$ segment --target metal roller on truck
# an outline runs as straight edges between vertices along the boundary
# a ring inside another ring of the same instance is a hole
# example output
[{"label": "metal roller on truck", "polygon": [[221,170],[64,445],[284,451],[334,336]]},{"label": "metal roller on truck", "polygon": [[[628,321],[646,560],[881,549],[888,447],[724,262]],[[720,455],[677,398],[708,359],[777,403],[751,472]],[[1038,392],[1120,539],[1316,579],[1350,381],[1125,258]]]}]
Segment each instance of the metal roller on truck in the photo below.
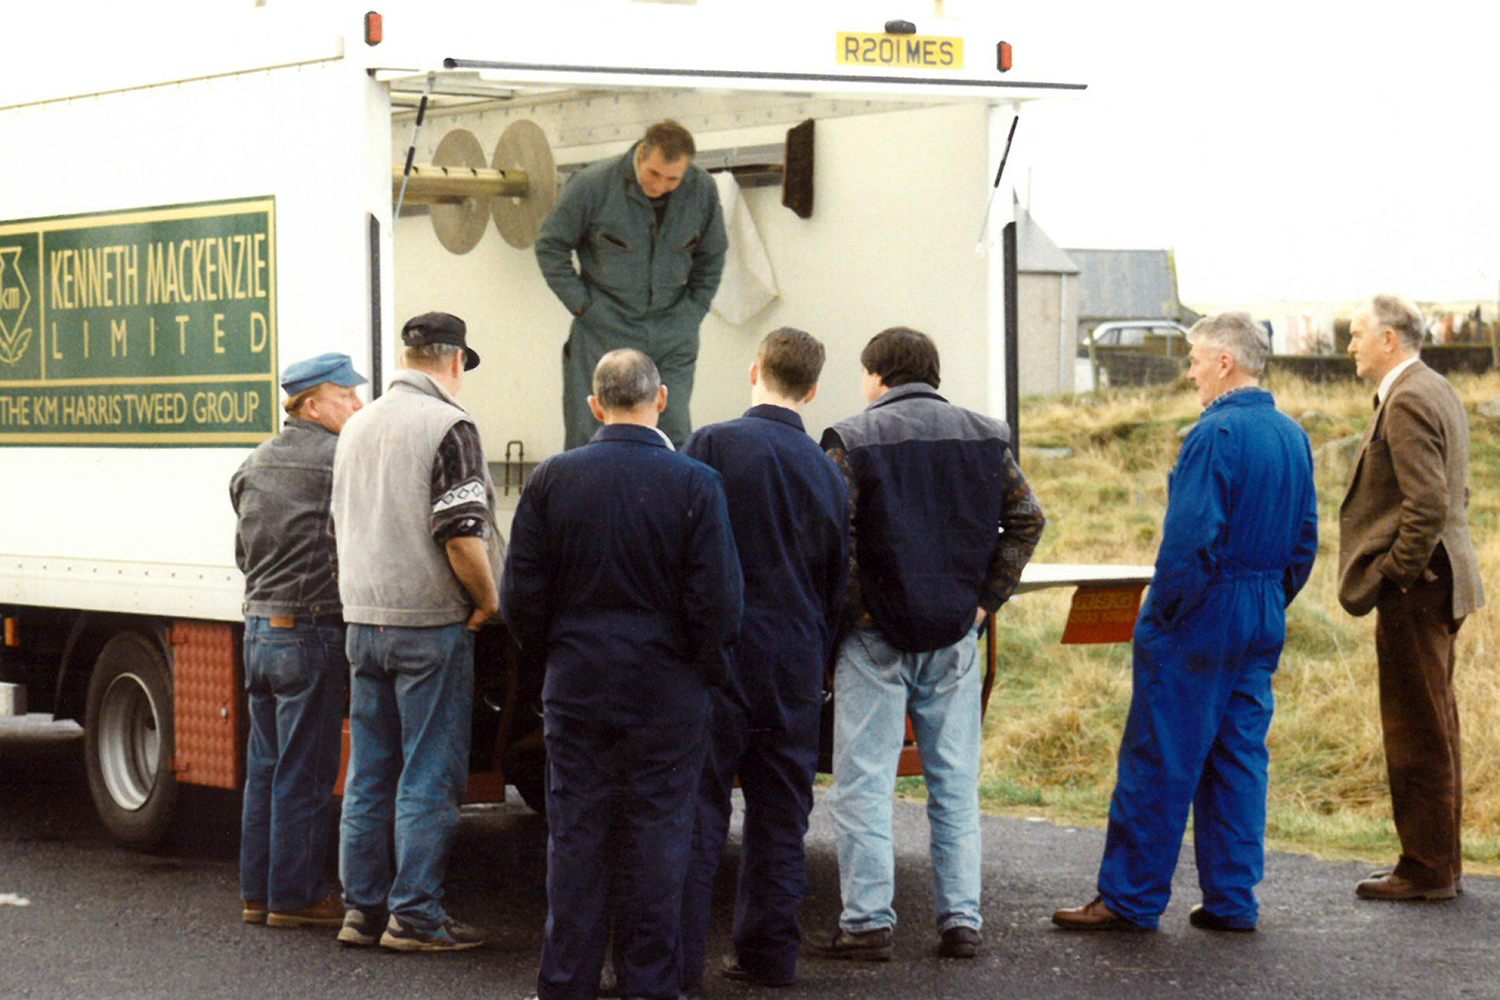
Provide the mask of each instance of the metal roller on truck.
[{"label": "metal roller on truck", "polygon": [[[648,122],[673,116],[697,135],[700,164],[732,172],[777,284],[770,304],[739,324],[715,317],[704,323],[693,414],[698,425],[738,414],[745,402],[743,373],[761,333],[784,322],[817,331],[832,358],[812,423],[830,423],[856,400],[853,359],[870,332],[899,321],[933,329],[951,365],[943,390],[960,403],[1015,419],[1014,253],[1006,239],[1012,197],[996,178],[1023,102],[1083,91],[992,13],[972,21],[941,17],[928,3],[899,2],[872,18],[870,4],[791,8],[780,18],[732,6],[553,0],[527,5],[392,4],[386,11],[304,12],[273,6],[183,13],[172,34],[134,24],[135,11],[91,12],[90,32],[71,31],[66,63],[10,41],[0,73],[0,334],[0,707],[81,722],[90,788],[104,826],[121,841],[148,846],[168,831],[180,785],[237,788],[243,779],[242,578],[235,567],[228,481],[247,453],[281,426],[277,376],[284,361],[328,351],[349,353],[377,393],[392,370],[401,318],[436,307],[464,316],[486,362],[465,394],[512,506],[531,461],[561,449],[559,348],[567,323],[527,250],[564,174],[627,148]],[[503,629],[491,628],[480,643],[470,801],[503,800],[507,782],[539,802],[541,757],[535,668],[522,667]],[[1125,634],[1148,569],[1033,565],[1021,586],[1125,584],[1125,592],[1080,590],[1095,638]],[[793,213],[765,183],[792,175],[800,186]]]}]

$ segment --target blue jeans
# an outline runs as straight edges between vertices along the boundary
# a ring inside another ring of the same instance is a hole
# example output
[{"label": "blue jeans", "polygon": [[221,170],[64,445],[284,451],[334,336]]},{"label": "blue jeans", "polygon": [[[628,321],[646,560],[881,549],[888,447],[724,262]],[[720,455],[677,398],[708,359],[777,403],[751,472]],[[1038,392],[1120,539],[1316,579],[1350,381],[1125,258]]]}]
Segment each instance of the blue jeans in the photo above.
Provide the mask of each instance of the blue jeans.
[{"label": "blue jeans", "polygon": [[304,619],[292,628],[271,628],[265,617],[247,617],[244,638],[244,660],[250,724],[242,819],[241,858],[241,895],[245,900],[265,900],[276,913],[298,910],[322,901],[324,894],[323,876],[334,814],[333,791],[338,773],[345,676],[344,631],[342,624],[314,624]]},{"label": "blue jeans", "polygon": [[351,756],[345,787],[340,846],[340,871],[347,906],[396,914],[406,923],[425,931],[437,930],[447,918],[441,902],[447,858],[459,821],[459,805],[467,785],[474,685],[474,635],[460,623],[433,627],[348,625],[348,650],[351,667]]},{"label": "blue jeans", "polygon": [[842,900],[841,927],[852,933],[894,927],[894,863],[891,828],[894,785],[909,712],[921,758],[927,790],[937,925],[940,932],[956,926],[980,927],[980,839],[978,797],[983,672],[979,665],[976,631],[948,647],[924,653],[907,653],[890,646],[874,628],[853,628],[839,649],[835,675],[834,782],[829,798],[838,854]]}]

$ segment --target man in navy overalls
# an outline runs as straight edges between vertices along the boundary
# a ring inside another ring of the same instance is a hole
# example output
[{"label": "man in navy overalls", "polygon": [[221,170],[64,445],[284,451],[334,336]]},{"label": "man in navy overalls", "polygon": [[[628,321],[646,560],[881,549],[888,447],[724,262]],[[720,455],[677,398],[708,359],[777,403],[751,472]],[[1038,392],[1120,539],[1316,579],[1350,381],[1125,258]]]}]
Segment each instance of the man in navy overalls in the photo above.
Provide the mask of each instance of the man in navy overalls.
[{"label": "man in navy overalls", "polygon": [[620,888],[615,924],[615,970],[622,995],[676,1000],[679,993],[679,922],[693,823],[693,798],[701,768],[712,686],[723,680],[725,649],[738,632],[742,610],[742,576],[718,472],[675,452],[655,424],[668,399],[654,363],[639,351],[607,352],[595,369],[590,407],[603,425],[588,445],[551,457],[536,468],[517,507],[501,588],[501,611],[523,650],[545,654],[544,733],[547,752],[548,912],[538,983],[540,1000],[593,999],[597,993],[609,926],[608,898],[612,877]]},{"label": "man in navy overalls", "polygon": [[1152,930],[1166,906],[1190,807],[1194,815],[1195,851],[1203,902],[1188,915],[1193,926],[1214,931],[1253,931],[1259,914],[1254,889],[1262,877],[1268,759],[1265,737],[1273,714],[1272,681],[1286,635],[1286,609],[1306,581],[1317,551],[1317,511],[1311,452],[1306,432],[1275,408],[1271,394],[1257,387],[1270,350],[1260,329],[1242,312],[1202,319],[1193,329],[1189,378],[1196,382],[1203,415],[1184,441],[1169,483],[1168,506],[1151,589],[1134,629],[1133,693],[1121,748],[1096,899],[1085,906],[1057,911],[1053,922],[1070,930]]},{"label": "man in navy overalls", "polygon": [[745,619],[726,684],[713,692],[712,725],[698,797],[692,857],[682,903],[682,988],[692,991],[702,984],[713,881],[729,829],[732,787],[737,774],[746,800],[743,843],[734,918],[734,953],[725,957],[720,971],[728,978],[768,985],[792,983],[802,934],[796,912],[806,889],[804,840],[811,811],[824,673],[836,634],[847,573],[848,495],[841,473],[804,429],[799,410],[814,397],[826,353],[821,342],[801,331],[785,327],[766,336],[750,369],[753,405],[741,418],[701,428],[683,450],[721,473],[745,585]]}]

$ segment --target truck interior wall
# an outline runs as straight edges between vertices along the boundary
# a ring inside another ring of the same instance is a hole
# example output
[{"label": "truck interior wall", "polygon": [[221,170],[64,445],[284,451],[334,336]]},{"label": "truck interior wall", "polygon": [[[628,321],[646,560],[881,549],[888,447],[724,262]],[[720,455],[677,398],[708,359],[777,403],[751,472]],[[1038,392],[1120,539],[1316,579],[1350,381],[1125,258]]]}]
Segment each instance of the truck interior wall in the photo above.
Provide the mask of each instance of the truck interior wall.
[{"label": "truck interior wall", "polygon": [[[753,188],[743,191],[780,289],[780,298],[742,325],[730,326],[712,312],[704,324],[692,411],[694,426],[738,416],[749,404],[747,370],[762,335],[783,324],[803,328],[826,342],[828,357],[820,392],[804,414],[811,434],[862,407],[858,353],[870,336],[889,325],[910,325],[933,335],[943,355],[943,394],[963,405],[987,411],[989,401],[988,278],[985,259],[974,250],[988,192],[985,107],[969,104],[817,120],[814,215],[804,221],[780,204],[780,187]],[[523,440],[529,460],[555,453],[562,447],[560,350],[569,326],[566,312],[544,283],[531,250],[512,249],[491,226],[476,248],[464,256],[451,255],[438,243],[427,216],[409,216],[397,222],[395,322],[434,308],[464,316],[485,363],[471,375],[462,399],[475,415],[492,461],[500,460],[507,440]],[[541,105],[533,119],[556,141]],[[475,134],[486,151],[499,139],[496,134]],[[409,133],[398,126],[395,140],[404,145]]]},{"label": "truck interior wall", "polygon": [[[0,111],[0,130],[14,156],[0,190],[0,221],[269,195],[275,196],[276,329],[274,371],[288,360],[330,350],[347,351],[363,366],[368,356],[366,223],[368,214],[388,212],[389,114],[376,87],[359,67],[334,61]],[[247,447],[6,447],[0,448],[4,487],[0,492],[0,553],[233,566],[234,521],[227,495],[228,480],[247,452]]]}]

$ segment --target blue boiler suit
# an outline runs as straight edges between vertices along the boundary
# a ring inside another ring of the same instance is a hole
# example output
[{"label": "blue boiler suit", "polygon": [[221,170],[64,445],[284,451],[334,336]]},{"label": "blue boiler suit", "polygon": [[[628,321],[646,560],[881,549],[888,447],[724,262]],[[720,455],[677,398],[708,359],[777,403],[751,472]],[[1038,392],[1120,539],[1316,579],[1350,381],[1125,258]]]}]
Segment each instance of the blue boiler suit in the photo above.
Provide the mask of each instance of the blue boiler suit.
[{"label": "blue boiler suit", "polygon": [[1308,435],[1275,407],[1272,394],[1254,387],[1227,392],[1209,404],[1185,440],[1169,482],[1169,500],[1153,581],[1135,627],[1132,699],[1121,746],[1098,890],[1111,911],[1141,926],[1154,927],[1166,906],[1190,806],[1194,816],[1195,852],[1204,907],[1233,926],[1252,927],[1259,916],[1254,891],[1263,874],[1268,755],[1264,742],[1273,712],[1272,678],[1285,640],[1285,610],[1306,581],[1317,550],[1317,507]]},{"label": "blue boiler suit", "polygon": [[737,774],[746,800],[743,842],[734,917],[734,947],[740,965],[762,983],[791,983],[802,936],[796,912],[806,890],[804,846],[817,758],[824,673],[838,627],[848,567],[848,493],[840,471],[806,432],[797,412],[777,405],[757,405],[740,418],[700,429],[688,442],[684,452],[721,472],[744,579],[745,617],[725,685],[713,692],[712,721],[697,802],[697,815],[682,914],[682,986],[689,991],[702,983],[714,878],[729,830],[732,786]]},{"label": "blue boiler suit", "polygon": [[610,883],[614,876],[620,891],[615,922],[615,971],[625,996],[677,998],[681,894],[692,834],[694,794],[701,769],[710,687],[722,680],[724,649],[736,636],[742,611],[741,573],[718,472],[673,451],[653,428],[618,424],[602,427],[589,445],[551,457],[536,468],[517,507],[501,587],[501,611],[524,651],[547,659],[543,691],[549,833],[547,883],[549,909],[537,987],[542,1000],[595,997],[608,936]]}]

